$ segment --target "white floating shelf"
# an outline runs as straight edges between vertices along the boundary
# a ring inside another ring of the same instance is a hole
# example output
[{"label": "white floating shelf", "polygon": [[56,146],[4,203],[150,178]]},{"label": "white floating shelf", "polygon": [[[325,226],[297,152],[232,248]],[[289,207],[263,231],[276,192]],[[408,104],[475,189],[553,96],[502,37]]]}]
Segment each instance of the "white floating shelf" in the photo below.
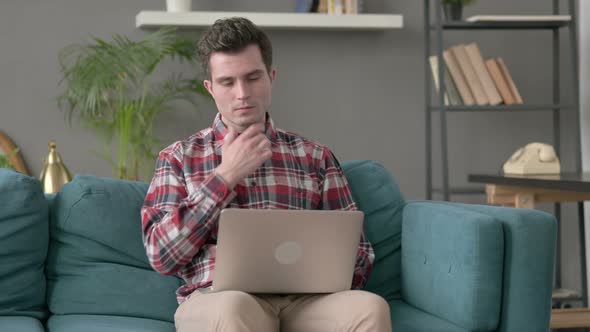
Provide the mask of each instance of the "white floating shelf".
[{"label": "white floating shelf", "polygon": [[160,11],[140,11],[136,17],[136,28],[155,28],[165,26],[174,26],[184,28],[205,28],[211,26],[217,19],[236,16],[245,17],[249,19],[260,27],[276,29],[302,29],[325,30],[372,30],[401,29],[403,25],[403,16],[395,14],[368,14],[346,15],[330,15],[314,13],[272,13],[250,12],[204,11],[183,12],[183,13]]}]

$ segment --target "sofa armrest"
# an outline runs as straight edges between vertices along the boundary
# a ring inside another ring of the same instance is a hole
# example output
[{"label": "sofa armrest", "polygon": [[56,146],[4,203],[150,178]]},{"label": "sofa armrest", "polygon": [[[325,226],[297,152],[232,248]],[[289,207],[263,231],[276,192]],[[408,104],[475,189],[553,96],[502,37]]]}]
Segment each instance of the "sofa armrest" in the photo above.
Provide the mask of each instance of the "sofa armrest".
[{"label": "sofa armrest", "polygon": [[450,205],[435,204],[431,202],[410,202],[404,207],[402,226],[402,298],[410,304],[422,310],[451,322],[468,330],[487,331],[496,329],[499,322],[502,287],[502,271],[504,246],[502,225],[489,216]]},{"label": "sofa armrest", "polygon": [[502,332],[523,331],[549,331],[551,314],[551,301],[555,263],[557,236],[557,220],[553,215],[538,210],[509,208],[479,205],[457,204],[451,204],[459,208],[492,216],[503,225],[505,248],[501,320],[498,331]]},{"label": "sofa armrest", "polygon": [[501,331],[548,330],[551,304],[551,294],[556,238],[556,220],[550,215],[541,211],[427,201],[407,203],[403,213],[402,240],[402,296],[405,301],[423,310],[470,330],[496,330]]}]

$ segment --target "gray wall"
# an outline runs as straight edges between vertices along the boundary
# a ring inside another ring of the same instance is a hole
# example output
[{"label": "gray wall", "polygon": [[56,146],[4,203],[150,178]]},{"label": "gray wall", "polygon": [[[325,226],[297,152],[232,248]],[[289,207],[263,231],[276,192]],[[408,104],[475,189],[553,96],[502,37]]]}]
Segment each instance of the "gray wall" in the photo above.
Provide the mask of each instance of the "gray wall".
[{"label": "gray wall", "polygon": [[[274,92],[272,114],[278,126],[320,141],[331,147],[340,159],[372,159],[380,161],[393,173],[407,198],[425,198],[423,23],[423,1],[411,0],[396,1],[372,0],[366,1],[369,12],[400,13],[404,15],[404,29],[383,32],[268,31],[274,44],[278,74]],[[21,147],[24,158],[34,174],[40,174],[49,139],[56,139],[64,161],[73,172],[110,176],[110,166],[90,153],[96,146],[93,134],[77,125],[67,127],[63,112],[58,110],[55,98],[60,93],[57,54],[62,47],[87,40],[91,36],[106,38],[116,32],[135,38],[147,33],[135,28],[135,15],[141,10],[163,10],[165,0],[113,0],[91,1],[57,0],[0,1],[0,127]],[[448,115],[452,185],[465,185],[467,172],[495,172],[517,147],[531,141],[551,142],[552,130],[550,112],[457,114]],[[526,102],[540,103],[550,102],[551,90],[551,34],[547,32],[486,32],[450,32],[447,46],[461,42],[477,41],[485,57],[500,56],[505,59]],[[179,106],[162,118],[157,129],[162,140],[168,144],[210,124],[215,112],[212,102],[202,100],[198,111]],[[551,12],[551,1],[519,0],[481,0],[466,10],[466,15],[480,13],[497,14],[546,14]],[[195,10],[292,11],[295,1],[252,0],[246,2],[234,0],[198,0],[193,2]],[[578,288],[577,243],[572,221],[564,230],[565,245],[564,282],[571,287]],[[566,170],[573,168],[572,116],[564,114],[562,166]],[[481,197],[454,197],[457,201],[484,202]],[[569,97],[569,75],[564,75],[564,99]],[[568,48],[563,47],[563,68],[569,68]],[[434,116],[434,142],[438,145],[438,117]],[[573,218],[573,208],[566,206],[566,218]],[[439,172],[434,177],[439,182]]]},{"label": "gray wall", "polygon": [[[584,171],[590,171],[590,139],[590,96],[587,92],[590,85],[590,66],[586,60],[590,55],[590,3],[581,0],[580,5],[580,24],[579,28],[580,32],[579,36],[580,42],[580,91],[580,118],[583,167]],[[586,241],[590,240],[590,229],[588,220],[590,220],[590,204],[586,203],[585,206]],[[586,248],[587,258],[587,266],[589,266],[590,260],[589,249],[587,244]]]}]

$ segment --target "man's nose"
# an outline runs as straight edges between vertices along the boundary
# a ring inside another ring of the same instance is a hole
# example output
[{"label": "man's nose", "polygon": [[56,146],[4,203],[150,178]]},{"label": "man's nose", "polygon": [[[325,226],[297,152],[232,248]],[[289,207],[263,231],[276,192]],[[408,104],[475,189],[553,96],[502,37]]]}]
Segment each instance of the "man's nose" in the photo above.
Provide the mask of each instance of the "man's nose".
[{"label": "man's nose", "polygon": [[250,95],[250,88],[248,83],[243,81],[239,81],[236,86],[237,92],[237,98],[240,99],[245,99],[249,97]]}]

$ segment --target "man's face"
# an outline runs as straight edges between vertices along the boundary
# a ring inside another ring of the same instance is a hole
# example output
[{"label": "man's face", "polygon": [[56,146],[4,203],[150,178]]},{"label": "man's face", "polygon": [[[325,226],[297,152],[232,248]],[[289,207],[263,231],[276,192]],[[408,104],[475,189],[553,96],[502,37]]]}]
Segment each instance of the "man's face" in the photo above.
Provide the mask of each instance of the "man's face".
[{"label": "man's face", "polygon": [[210,57],[209,65],[211,80],[205,80],[204,85],[214,99],[219,112],[221,113],[224,124],[229,127],[233,127],[238,132],[242,132],[252,124],[265,122],[265,113],[270,108],[272,86],[276,73],[275,68],[269,73],[264,64],[259,47],[253,44],[236,53],[213,52]]}]

